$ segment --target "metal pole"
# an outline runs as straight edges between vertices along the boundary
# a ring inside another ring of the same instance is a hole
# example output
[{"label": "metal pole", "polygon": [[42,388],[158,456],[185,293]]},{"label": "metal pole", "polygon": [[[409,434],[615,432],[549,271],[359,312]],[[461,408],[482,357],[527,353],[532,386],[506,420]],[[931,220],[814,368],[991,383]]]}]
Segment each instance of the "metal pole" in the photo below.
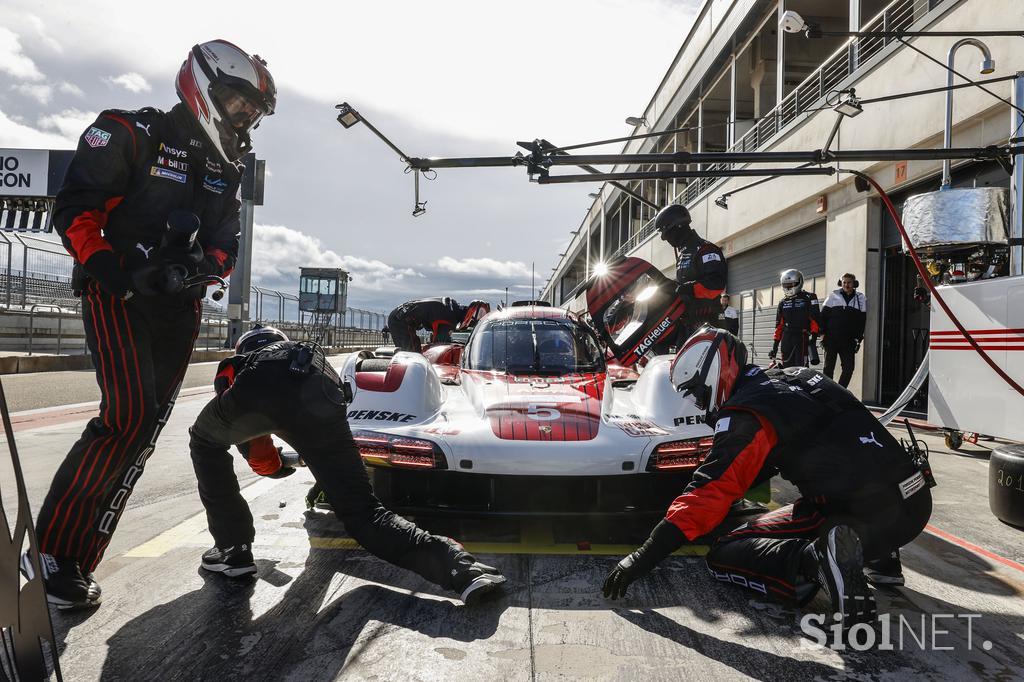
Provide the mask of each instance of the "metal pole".
[{"label": "metal pole", "polygon": [[[953,85],[955,54],[960,47],[970,45],[977,47],[983,54],[984,63],[991,62],[991,54],[988,47],[979,40],[972,38],[967,38],[956,41],[950,48],[947,55],[947,88],[945,102],[945,123],[943,141],[943,149],[951,149],[952,107]],[[943,159],[941,189],[948,189],[951,184],[951,159]]]},{"label": "metal pole", "polygon": [[[1024,245],[1020,242],[1024,236],[1024,153],[1016,153],[1013,159],[1013,172],[1011,178],[1011,185],[1012,217],[1010,229],[1010,252],[1009,275],[1024,275]],[[1013,99],[1014,105],[1020,108],[1024,108],[1024,72],[1018,72],[1014,81],[1014,94]],[[1024,115],[1019,109],[1013,111],[1011,118],[1012,124],[1011,138],[1024,136]]]}]

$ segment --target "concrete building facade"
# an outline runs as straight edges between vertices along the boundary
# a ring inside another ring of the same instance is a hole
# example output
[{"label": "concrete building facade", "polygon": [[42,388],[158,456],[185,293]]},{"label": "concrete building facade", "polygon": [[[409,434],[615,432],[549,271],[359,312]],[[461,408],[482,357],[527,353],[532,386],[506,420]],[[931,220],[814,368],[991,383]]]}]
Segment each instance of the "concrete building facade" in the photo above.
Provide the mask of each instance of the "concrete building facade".
[{"label": "concrete building facade", "polygon": [[[675,58],[643,113],[645,120],[632,133],[678,131],[626,142],[623,153],[670,151],[785,151],[821,149],[838,115],[831,109],[842,89],[855,88],[857,97],[867,99],[945,86],[948,72],[925,55],[944,63],[955,38],[918,37],[902,42],[891,38],[813,39],[780,31],[779,18],[790,8],[826,30],[980,30],[1024,26],[1024,1],[1003,0],[706,0]],[[775,309],[779,301],[778,272],[791,266],[803,270],[808,288],[824,298],[844,272],[856,273],[869,304],[867,333],[850,388],[867,402],[885,403],[901,391],[927,348],[928,309],[911,298],[916,276],[901,248],[898,234],[875,194],[857,192],[851,175],[782,177],[747,188],[756,178],[703,178],[632,182],[630,188],[658,206],[681,202],[689,208],[699,233],[722,246],[729,260],[729,290],[741,315],[741,335],[752,348],[757,362],[766,363]],[[620,254],[645,258],[670,275],[674,252],[653,233],[654,210],[606,183],[601,188],[541,293],[546,300],[578,311],[585,308],[583,286],[598,264]],[[895,149],[942,146],[945,93],[939,93],[865,104],[861,115],[845,119],[831,149]],[[954,91],[952,147],[1006,143],[1011,133],[1010,107],[973,87]],[[896,199],[938,188],[941,161],[895,161],[845,164],[870,175]],[[979,76],[980,51],[969,45],[957,52],[956,69],[974,81],[1024,72],[1020,38],[984,38],[996,63],[995,73]],[[954,162],[954,186],[1009,186],[1008,174],[993,162]],[[987,86],[998,97],[1012,99],[1011,80]],[[614,170],[648,170],[650,166]]]}]

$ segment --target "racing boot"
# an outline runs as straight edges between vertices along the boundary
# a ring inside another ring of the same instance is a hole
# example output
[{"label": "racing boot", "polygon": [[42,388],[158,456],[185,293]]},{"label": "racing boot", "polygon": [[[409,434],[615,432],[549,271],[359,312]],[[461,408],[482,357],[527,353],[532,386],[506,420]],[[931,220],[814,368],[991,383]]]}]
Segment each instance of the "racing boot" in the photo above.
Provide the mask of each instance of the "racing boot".
[{"label": "racing boot", "polygon": [[497,569],[477,561],[473,555],[465,551],[464,545],[448,537],[440,537],[455,550],[455,566],[450,569],[452,580],[453,589],[460,593],[460,599],[468,606],[474,606],[498,594],[506,579]]},{"label": "racing boot", "polygon": [[817,581],[830,597],[833,612],[837,617],[835,621],[840,623],[844,631],[858,623],[873,623],[877,613],[876,603],[865,578],[861,542],[855,531],[848,526],[838,525],[806,548],[805,562],[815,566]]},{"label": "racing boot", "polygon": [[905,584],[898,548],[887,557],[865,562],[864,574],[868,582],[874,586],[887,587],[901,586]]},{"label": "racing boot", "polygon": [[[48,603],[52,604],[60,610],[68,610],[98,607],[101,602],[101,592],[99,586],[90,573],[88,577],[83,574],[77,560],[69,557],[58,557],[40,552],[39,556],[45,590]],[[21,569],[27,580],[32,580],[34,573],[28,552],[22,554]]]},{"label": "racing boot", "polygon": [[249,544],[243,544],[223,549],[213,547],[202,555],[201,567],[208,571],[221,573],[228,577],[240,577],[255,574],[257,570]]}]

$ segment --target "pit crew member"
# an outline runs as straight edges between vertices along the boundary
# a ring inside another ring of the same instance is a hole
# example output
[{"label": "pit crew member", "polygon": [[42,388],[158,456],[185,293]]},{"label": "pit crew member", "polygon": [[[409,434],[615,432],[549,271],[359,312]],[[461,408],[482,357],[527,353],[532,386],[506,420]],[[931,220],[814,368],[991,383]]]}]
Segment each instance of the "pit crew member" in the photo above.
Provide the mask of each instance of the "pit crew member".
[{"label": "pit crew member", "polygon": [[276,328],[260,328],[241,336],[236,355],[222,361],[218,369],[219,394],[206,405],[190,430],[190,450],[200,493],[215,546],[202,555],[201,568],[235,578],[256,573],[252,550],[255,533],[251,511],[240,492],[228,447],[275,433],[290,444],[304,460],[351,537],[371,553],[394,564],[413,571],[444,588],[457,592],[466,604],[476,603],[499,588],[506,579],[494,568],[481,563],[451,539],[427,533],[409,521],[384,508],[374,494],[362,458],[354,442],[346,419],[347,389],[318,345],[291,341]]},{"label": "pit crew member", "polygon": [[780,302],[777,311],[773,346],[768,357],[775,360],[781,347],[782,354],[780,363],[782,367],[802,367],[819,364],[816,341],[821,329],[821,319],[818,301],[814,294],[803,291],[804,278],[800,270],[790,269],[780,273],[780,282],[784,297]]},{"label": "pit crew member", "polygon": [[825,356],[823,371],[826,376],[833,378],[837,357],[841,363],[841,371],[838,383],[844,387],[848,386],[853,374],[856,354],[859,350],[863,340],[866,322],[866,296],[857,290],[859,283],[853,274],[845,273],[838,283],[840,287],[831,293],[826,300],[822,309],[822,331]]},{"label": "pit crew member", "polygon": [[676,253],[676,294],[686,307],[677,325],[677,332],[655,346],[655,354],[662,354],[680,346],[698,327],[705,323],[716,324],[719,312],[718,299],[725,289],[727,278],[727,264],[722,250],[716,245],[700,237],[691,226],[692,220],[688,210],[682,205],[672,204],[661,209],[655,219],[655,227],[662,239],[672,246]]},{"label": "pit crew member", "polygon": [[[92,574],[102,557],[147,458],[171,412],[198,333],[204,286],[183,287],[183,280],[195,275],[226,276],[233,268],[238,250],[240,160],[251,148],[250,131],[276,107],[276,88],[264,61],[221,39],[194,46],[178,72],[175,86],[181,102],[166,112],[148,107],[137,111],[104,110],[82,135],[54,205],[54,226],[75,262],[74,287],[81,292],[84,329],[101,393],[100,414],[92,419],[57,470],[37,520],[48,601],[61,609],[97,606],[101,592]],[[173,215],[186,217],[183,231],[179,219],[174,233],[170,229]]]},{"label": "pit crew member", "polygon": [[389,314],[387,327],[390,332],[394,345],[400,350],[415,352],[422,352],[422,346],[416,332],[422,328],[431,332],[431,343],[450,343],[453,329],[463,329],[472,325],[489,312],[490,306],[486,302],[475,300],[465,307],[449,297],[413,300],[404,303]]},{"label": "pit crew member", "polygon": [[705,560],[714,577],[724,582],[742,585],[762,594],[806,603],[823,587],[845,627],[874,618],[875,601],[865,579],[865,559],[869,560],[867,579],[903,584],[896,549],[912,541],[926,526],[931,512],[931,476],[926,459],[912,457],[856,398],[812,368],[764,369],[748,364],[745,345],[726,331],[705,327],[687,341],[671,367],[671,379],[678,389],[693,397],[715,430],[712,449],[692,480],[642,546],[617,564],[602,586],[605,597],[622,598],[628,585],[686,542],[705,536],[724,520],[731,502],[741,497],[750,486],[777,473],[793,483],[802,495],[795,503],[757,517],[718,538]]}]

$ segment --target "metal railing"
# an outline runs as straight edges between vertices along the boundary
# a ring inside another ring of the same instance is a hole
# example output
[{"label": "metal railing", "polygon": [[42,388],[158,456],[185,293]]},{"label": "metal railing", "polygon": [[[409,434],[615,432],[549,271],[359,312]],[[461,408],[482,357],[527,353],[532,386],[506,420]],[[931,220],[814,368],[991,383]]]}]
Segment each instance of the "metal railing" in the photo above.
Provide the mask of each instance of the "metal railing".
[{"label": "metal railing", "polygon": [[[829,93],[847,81],[895,40],[894,38],[865,37],[850,40],[830,56],[814,71],[728,148],[728,152],[744,152],[755,151],[767,145],[800,116],[819,110],[820,104]],[[939,3],[934,0],[895,0],[880,13],[860,28],[864,32],[908,30]],[[671,200],[688,206],[713,187],[726,182],[729,178],[701,177],[692,180]],[[650,237],[654,231],[652,218],[632,235],[614,252],[613,256],[626,255]],[[708,170],[722,170],[730,168],[730,164],[703,164],[702,168]]]}]

